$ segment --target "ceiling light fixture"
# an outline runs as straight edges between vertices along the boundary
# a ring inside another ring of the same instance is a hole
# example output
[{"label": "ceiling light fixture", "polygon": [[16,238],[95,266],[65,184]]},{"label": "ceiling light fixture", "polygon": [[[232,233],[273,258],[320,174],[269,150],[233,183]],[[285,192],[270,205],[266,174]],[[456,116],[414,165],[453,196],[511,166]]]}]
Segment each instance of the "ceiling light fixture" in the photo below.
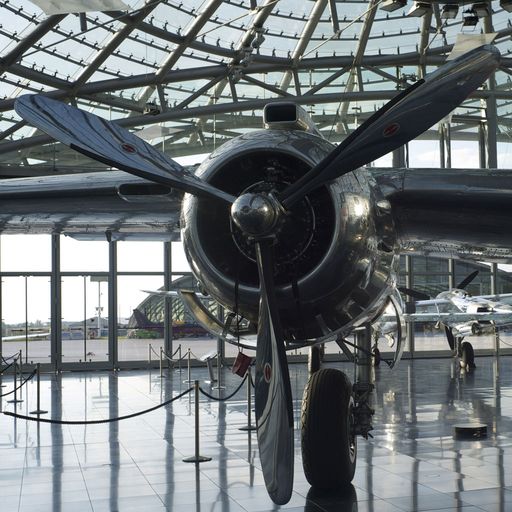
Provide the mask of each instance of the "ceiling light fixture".
[{"label": "ceiling light fixture", "polygon": [[478,18],[486,17],[490,15],[489,5],[487,3],[480,2],[478,3],[473,4],[472,9]]},{"label": "ceiling light fixture", "polygon": [[427,12],[431,12],[432,10],[432,6],[430,3],[422,1],[415,1],[413,5],[407,14],[407,16],[412,17],[419,17],[424,16]]},{"label": "ceiling light fixture", "polygon": [[500,7],[506,11],[508,12],[512,12],[512,0],[500,0]]},{"label": "ceiling light fixture", "polygon": [[[456,18],[457,15],[459,10],[459,6],[456,4],[447,4],[443,6],[441,14],[441,18],[444,19],[452,19]],[[512,0],[508,0],[511,1],[512,3]]]},{"label": "ceiling light fixture", "polygon": [[385,11],[392,12],[401,8],[405,7],[407,3],[407,0],[385,0],[381,3],[380,8]]}]

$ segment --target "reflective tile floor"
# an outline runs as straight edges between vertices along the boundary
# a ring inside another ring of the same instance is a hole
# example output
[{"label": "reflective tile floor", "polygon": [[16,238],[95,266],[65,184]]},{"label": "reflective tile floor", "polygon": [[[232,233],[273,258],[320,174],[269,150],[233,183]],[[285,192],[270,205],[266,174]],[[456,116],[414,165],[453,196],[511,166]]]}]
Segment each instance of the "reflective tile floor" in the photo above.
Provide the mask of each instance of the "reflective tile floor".
[{"label": "reflective tile floor", "polygon": [[[35,423],[0,415],[0,511],[60,512],[104,511],[253,512],[279,510],[267,497],[260,468],[255,435],[238,430],[247,422],[246,387],[227,402],[216,402],[201,396],[200,417],[201,454],[213,459],[199,465],[183,463],[182,459],[194,453],[194,408],[192,393],[153,412],[127,420],[96,425],[52,425]],[[449,359],[403,361],[393,373],[384,366],[376,371],[374,438],[368,441],[359,440],[357,469],[352,488],[340,494],[320,496],[312,492],[302,473],[298,423],[301,395],[307,375],[305,365],[291,365],[292,388],[295,397],[296,441],[295,485],[291,501],[281,508],[290,512],[353,511],[397,512],[406,511],[461,510],[465,512],[488,511],[512,511],[512,357],[502,357],[497,365],[495,358],[477,358],[477,370],[463,376]],[[41,407],[50,411],[43,418],[74,420],[105,419],[144,410],[187,389],[186,374],[176,370],[162,380],[155,371],[73,373],[43,376],[41,384]],[[455,441],[452,436],[452,424],[478,420],[488,425],[489,436],[483,441]],[[31,382],[24,388],[23,401],[16,408],[17,413],[26,414],[36,408],[36,384]],[[240,385],[241,379],[227,370],[223,376],[224,396]],[[201,387],[215,395],[219,392],[205,382],[207,370],[193,368],[193,378],[201,379]],[[12,390],[12,376],[3,378],[2,393]],[[11,395],[3,399],[3,411],[14,411],[14,405],[7,402]],[[353,367],[347,363],[334,365],[352,375]]]}]

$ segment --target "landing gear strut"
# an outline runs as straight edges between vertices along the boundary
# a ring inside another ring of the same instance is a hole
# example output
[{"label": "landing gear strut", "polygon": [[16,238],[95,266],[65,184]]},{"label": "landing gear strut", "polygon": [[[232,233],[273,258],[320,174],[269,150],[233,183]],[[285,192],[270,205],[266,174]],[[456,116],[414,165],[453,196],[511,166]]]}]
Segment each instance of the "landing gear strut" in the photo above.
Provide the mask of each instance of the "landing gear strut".
[{"label": "landing gear strut", "polygon": [[476,367],[474,360],[474,351],[471,343],[467,342],[463,342],[460,346],[460,366],[465,369],[472,369]]},{"label": "landing gear strut", "polygon": [[354,475],[356,466],[357,444],[357,435],[368,438],[372,429],[371,421],[374,411],[369,405],[370,395],[374,386],[370,383],[371,367],[371,327],[365,328],[356,333],[356,383],[352,386],[346,374],[334,368],[318,369],[311,375],[304,391],[301,419],[302,427],[301,438],[302,456],[305,475],[308,481],[315,489],[332,490],[349,485]]}]

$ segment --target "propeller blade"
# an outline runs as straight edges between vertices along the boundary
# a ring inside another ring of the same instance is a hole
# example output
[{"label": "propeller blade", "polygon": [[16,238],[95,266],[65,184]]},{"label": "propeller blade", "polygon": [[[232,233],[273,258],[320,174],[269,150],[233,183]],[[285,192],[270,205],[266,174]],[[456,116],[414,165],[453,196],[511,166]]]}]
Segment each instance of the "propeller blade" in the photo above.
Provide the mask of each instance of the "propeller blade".
[{"label": "propeller blade", "polygon": [[475,271],[471,273],[459,283],[457,285],[455,288],[463,290],[476,278],[479,273],[479,270],[475,270]]},{"label": "propeller blade", "polygon": [[397,96],[367,120],[342,143],[300,179],[282,192],[280,200],[284,207],[288,209],[299,200],[314,189],[330,181],[371,162],[403,145],[418,136],[447,115],[465,99],[468,95],[479,87],[498,66],[500,54],[497,48],[485,44],[444,65]]},{"label": "propeller blade", "polygon": [[294,449],[293,410],[290,381],[284,343],[284,339],[277,310],[273,278],[273,254],[272,239],[263,239],[256,242],[256,251],[261,293],[259,311],[256,356],[255,404],[257,428],[257,434],[260,457],[265,483],[271,499],[277,504],[284,504],[289,501],[293,487]]},{"label": "propeller blade", "polygon": [[445,324],[443,324],[444,326],[445,332],[450,349],[453,351],[455,350],[456,342],[451,328]]},{"label": "propeller blade", "polygon": [[235,198],[203,181],[169,157],[121,126],[85,111],[41,95],[25,95],[18,98],[15,103],[15,110],[22,118],[64,144],[89,157],[116,168],[152,181],[170,186],[198,196],[204,196],[219,199],[229,203],[233,202]]},{"label": "propeller blade", "polygon": [[398,290],[402,293],[411,297],[417,300],[429,300],[431,297],[423,292],[412,289],[405,287],[398,287]]}]

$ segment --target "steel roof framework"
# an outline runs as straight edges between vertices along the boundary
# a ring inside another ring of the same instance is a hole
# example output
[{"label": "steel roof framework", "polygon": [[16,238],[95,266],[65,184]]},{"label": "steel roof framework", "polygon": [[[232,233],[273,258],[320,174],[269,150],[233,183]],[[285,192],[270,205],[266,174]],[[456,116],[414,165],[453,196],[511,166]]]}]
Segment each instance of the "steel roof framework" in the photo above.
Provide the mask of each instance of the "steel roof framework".
[{"label": "steel roof framework", "polygon": [[[149,140],[174,156],[207,153],[224,140],[258,127],[261,108],[268,102],[288,99],[306,106],[325,135],[338,141],[400,89],[444,62],[458,33],[465,30],[461,19],[441,20],[437,3],[429,15],[412,19],[406,16],[407,8],[389,14],[379,9],[380,0],[360,1],[320,0],[297,3],[292,0],[260,0],[254,10],[250,1],[215,0],[179,2],[175,0],[152,0],[143,5],[130,1],[130,12],[87,13],[85,32],[74,14],[46,16],[26,0],[17,0],[0,4],[5,23],[0,28],[0,69],[2,80],[0,107],[0,165],[26,166],[35,162],[45,166],[98,166],[56,143],[25,124],[13,111],[14,97],[27,92],[42,92],[120,122],[137,131],[154,124],[163,128],[161,136]],[[504,57],[492,87],[479,91],[458,110],[452,119],[452,137],[471,140],[478,138],[478,126],[487,121],[481,110],[489,103],[496,105],[497,140],[509,140],[511,89],[511,16],[492,1],[492,17],[479,22],[477,31],[497,33],[496,42]],[[424,138],[435,139],[439,133],[435,126]],[[19,173],[37,174],[37,164]]]}]

